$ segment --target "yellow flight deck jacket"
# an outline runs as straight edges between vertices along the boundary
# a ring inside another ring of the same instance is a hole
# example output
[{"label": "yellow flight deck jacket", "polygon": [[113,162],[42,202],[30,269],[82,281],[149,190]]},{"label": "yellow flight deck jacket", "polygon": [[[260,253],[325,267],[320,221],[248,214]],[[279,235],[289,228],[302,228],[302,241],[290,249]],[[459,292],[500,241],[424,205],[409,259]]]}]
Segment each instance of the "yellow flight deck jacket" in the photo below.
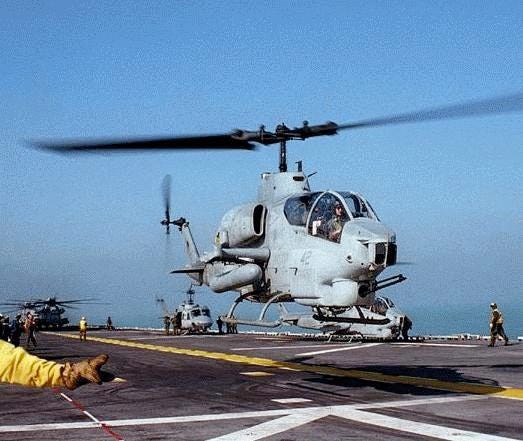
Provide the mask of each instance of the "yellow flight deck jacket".
[{"label": "yellow flight deck jacket", "polygon": [[0,381],[3,382],[35,387],[44,387],[63,386],[61,374],[64,368],[64,365],[39,358],[28,353],[20,347],[16,348],[12,345],[0,339]]}]

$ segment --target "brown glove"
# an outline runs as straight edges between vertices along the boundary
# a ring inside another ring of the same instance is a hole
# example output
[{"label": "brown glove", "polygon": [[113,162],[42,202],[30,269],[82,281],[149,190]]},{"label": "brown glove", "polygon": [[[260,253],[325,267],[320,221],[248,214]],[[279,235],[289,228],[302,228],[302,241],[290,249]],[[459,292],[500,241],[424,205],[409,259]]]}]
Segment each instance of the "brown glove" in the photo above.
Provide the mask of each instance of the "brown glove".
[{"label": "brown glove", "polygon": [[66,363],[62,373],[62,379],[64,386],[71,390],[75,389],[80,386],[89,382],[100,384],[102,383],[100,376],[100,368],[108,361],[108,355],[102,354],[94,358],[74,363]]}]

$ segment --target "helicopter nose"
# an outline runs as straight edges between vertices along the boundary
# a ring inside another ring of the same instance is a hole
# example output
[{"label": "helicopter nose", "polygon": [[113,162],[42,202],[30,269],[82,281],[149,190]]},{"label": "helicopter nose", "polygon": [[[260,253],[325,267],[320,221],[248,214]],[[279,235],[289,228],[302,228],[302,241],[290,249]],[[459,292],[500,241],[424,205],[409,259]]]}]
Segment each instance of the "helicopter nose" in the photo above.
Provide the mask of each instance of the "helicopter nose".
[{"label": "helicopter nose", "polygon": [[396,264],[397,249],[395,233],[385,225],[383,223],[365,219],[358,219],[354,221],[346,223],[344,228],[343,233],[347,241],[355,240],[359,242],[368,249],[368,260],[372,267],[389,266]]},{"label": "helicopter nose", "polygon": [[343,234],[352,238],[362,243],[378,242],[395,243],[396,237],[394,232],[383,223],[367,219],[361,218],[346,223],[343,230]]}]

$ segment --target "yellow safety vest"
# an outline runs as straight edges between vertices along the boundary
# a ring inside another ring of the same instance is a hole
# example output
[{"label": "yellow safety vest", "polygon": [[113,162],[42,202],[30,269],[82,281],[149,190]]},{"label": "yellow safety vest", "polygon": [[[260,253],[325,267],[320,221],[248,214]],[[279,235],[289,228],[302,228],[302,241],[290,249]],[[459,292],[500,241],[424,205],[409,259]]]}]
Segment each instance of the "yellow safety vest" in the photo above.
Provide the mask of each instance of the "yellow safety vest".
[{"label": "yellow safety vest", "polygon": [[494,309],[492,313],[492,317],[491,322],[492,324],[499,325],[503,324],[503,316],[501,312],[497,309]]}]

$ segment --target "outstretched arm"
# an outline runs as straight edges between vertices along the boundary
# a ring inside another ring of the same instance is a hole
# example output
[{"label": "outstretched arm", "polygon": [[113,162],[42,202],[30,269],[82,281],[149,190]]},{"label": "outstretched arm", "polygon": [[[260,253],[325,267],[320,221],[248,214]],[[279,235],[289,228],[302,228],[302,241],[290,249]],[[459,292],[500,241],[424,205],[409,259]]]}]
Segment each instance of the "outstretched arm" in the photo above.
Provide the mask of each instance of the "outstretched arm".
[{"label": "outstretched arm", "polygon": [[0,381],[15,384],[34,387],[43,387],[64,386],[70,389],[74,389],[79,386],[88,382],[101,383],[99,372],[100,368],[108,360],[108,355],[100,355],[96,358],[75,363],[70,363],[62,364],[46,360],[27,353],[23,348],[16,348],[12,345],[4,341],[0,341]]}]

